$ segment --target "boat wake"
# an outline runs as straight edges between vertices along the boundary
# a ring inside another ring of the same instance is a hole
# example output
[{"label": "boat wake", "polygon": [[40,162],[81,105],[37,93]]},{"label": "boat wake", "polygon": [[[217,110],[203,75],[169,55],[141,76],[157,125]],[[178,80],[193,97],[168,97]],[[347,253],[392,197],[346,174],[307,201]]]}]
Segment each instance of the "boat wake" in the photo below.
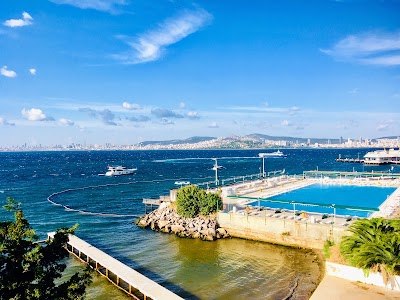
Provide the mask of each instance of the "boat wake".
[{"label": "boat wake", "polygon": [[165,163],[174,162],[184,161],[199,160],[216,160],[214,159],[223,160],[235,160],[240,159],[244,160],[251,159],[259,159],[261,158],[257,156],[254,156],[250,157],[218,157],[200,158],[183,158],[169,159],[155,160],[152,162],[167,162]]},{"label": "boat wake", "polygon": [[[174,179],[163,179],[157,180],[137,181],[121,183],[107,184],[74,188],[68,189],[53,193],[47,197],[47,200],[54,205],[59,206],[64,208],[65,210],[83,214],[100,216],[109,217],[128,217],[139,218],[139,215],[131,214],[119,214],[103,212],[95,212],[73,208],[67,205],[56,202],[54,198],[59,195],[77,191],[80,191],[90,189],[96,189],[106,187],[114,186],[127,185],[147,183],[157,183],[169,181],[173,181],[178,182],[176,181],[184,182],[181,180],[188,180],[185,178],[176,178]],[[203,178],[191,178],[194,179],[205,179]],[[184,181],[187,182],[189,181]]]}]

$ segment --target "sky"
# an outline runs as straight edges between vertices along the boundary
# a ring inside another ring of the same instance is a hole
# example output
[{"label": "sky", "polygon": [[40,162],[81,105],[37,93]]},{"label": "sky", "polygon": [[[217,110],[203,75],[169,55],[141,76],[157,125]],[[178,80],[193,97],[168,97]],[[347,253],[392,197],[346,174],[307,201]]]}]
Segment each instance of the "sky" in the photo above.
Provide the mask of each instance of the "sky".
[{"label": "sky", "polygon": [[206,0],[200,1],[152,0],[0,0],[0,146],[34,145],[105,144],[128,145],[150,140],[162,140],[204,136],[217,137],[258,133],[277,136],[328,138],[372,138],[400,135],[400,1],[282,1]]}]

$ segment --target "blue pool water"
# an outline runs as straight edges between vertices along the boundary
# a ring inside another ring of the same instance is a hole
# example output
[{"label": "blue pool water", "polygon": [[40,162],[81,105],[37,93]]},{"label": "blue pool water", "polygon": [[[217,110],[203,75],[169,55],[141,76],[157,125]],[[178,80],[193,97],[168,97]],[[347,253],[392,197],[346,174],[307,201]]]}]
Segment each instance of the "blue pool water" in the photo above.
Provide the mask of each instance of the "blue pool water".
[{"label": "blue pool water", "polygon": [[[397,189],[390,187],[362,186],[321,184],[317,183],[309,186],[274,196],[268,199],[275,200],[290,201],[306,203],[318,203],[330,205],[335,204],[335,206],[341,205],[346,206],[353,206],[367,208],[377,208]],[[333,208],[311,206],[296,204],[296,210],[302,210],[310,212],[326,213],[333,214]],[[336,209],[336,214],[341,215],[349,215],[363,217],[367,217],[371,212],[359,210],[341,209]],[[267,201],[260,201],[260,205],[266,207],[288,209],[293,209],[293,204],[274,203]],[[255,201],[252,205],[259,205]]]}]

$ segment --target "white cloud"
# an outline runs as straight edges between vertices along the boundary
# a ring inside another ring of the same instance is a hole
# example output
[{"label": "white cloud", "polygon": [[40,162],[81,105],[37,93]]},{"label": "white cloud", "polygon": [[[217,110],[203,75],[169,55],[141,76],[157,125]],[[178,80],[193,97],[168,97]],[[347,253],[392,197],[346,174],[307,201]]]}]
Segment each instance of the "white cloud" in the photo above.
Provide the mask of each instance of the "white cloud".
[{"label": "white cloud", "polygon": [[132,110],[140,110],[141,108],[141,106],[137,104],[132,103],[132,104],[127,102],[123,102],[122,105],[125,109]]},{"label": "white cloud", "polygon": [[378,123],[376,129],[378,131],[386,131],[392,128],[395,122],[393,121],[395,120],[388,119],[390,120],[385,120]]},{"label": "white cloud", "polygon": [[290,115],[294,115],[301,110],[300,108],[296,106],[293,106],[289,108],[288,111]]},{"label": "white cloud", "polygon": [[361,59],[360,61],[365,64],[375,65],[388,66],[393,66],[400,65],[400,55],[388,55],[386,56],[385,56],[370,58]]},{"label": "white cloud", "polygon": [[165,119],[167,118],[162,118],[159,124],[164,125],[174,125],[175,123],[171,120]]},{"label": "white cloud", "polygon": [[264,105],[262,106],[240,106],[224,107],[221,109],[225,110],[240,111],[244,111],[258,113],[263,113],[288,114],[293,115],[300,111],[300,107],[294,106],[288,108],[276,107],[269,107]]},{"label": "white cloud", "polygon": [[29,71],[31,75],[36,75],[36,71],[37,73],[36,69],[32,68],[30,68]]},{"label": "white cloud", "polygon": [[155,108],[151,110],[151,114],[152,114],[161,119],[162,118],[183,118],[184,116],[171,110],[162,108]]},{"label": "white cloud", "polygon": [[337,126],[337,128],[345,130],[353,130],[358,127],[359,127],[359,122],[357,120],[351,119],[347,119],[349,120],[340,120],[340,122]]},{"label": "white cloud", "polygon": [[117,8],[118,6],[122,6],[127,4],[127,0],[49,0],[52,2],[58,4],[65,4],[77,7],[83,9],[93,9],[101,11],[110,12],[117,12]]},{"label": "white cloud", "polygon": [[201,117],[197,114],[199,113],[194,111],[190,111],[185,115],[190,119],[198,119]]},{"label": "white cloud", "polygon": [[209,128],[219,128],[219,124],[218,126],[217,122],[213,122],[209,124],[208,127]]},{"label": "white cloud", "polygon": [[59,122],[61,125],[72,126],[74,125],[74,122],[68,119],[62,118],[61,119],[60,117]]},{"label": "white cloud", "polygon": [[8,122],[7,120],[2,117],[0,117],[0,126],[13,126],[16,124]]},{"label": "white cloud", "polygon": [[22,114],[27,120],[32,121],[43,121],[48,119],[48,118],[43,112],[41,109],[33,108],[29,110],[27,110],[24,108],[21,112]]},{"label": "white cloud", "polygon": [[400,65],[400,32],[390,34],[386,33],[366,33],[358,35],[351,35],[343,39],[337,43],[330,49],[320,49],[320,51],[333,57],[338,60],[355,62],[362,64],[367,64],[385,66],[393,66]]},{"label": "white cloud", "polygon": [[355,88],[351,90],[348,92],[352,94],[357,94],[359,90],[358,88]]},{"label": "white cloud", "polygon": [[7,66],[3,66],[0,70],[0,74],[6,77],[8,77],[13,78],[17,76],[17,73],[15,72],[16,71],[8,70]]},{"label": "white cloud", "polygon": [[179,105],[179,107],[183,109],[184,108],[186,108],[186,103],[184,102],[180,102]]},{"label": "white cloud", "polygon": [[174,18],[169,19],[160,24],[157,29],[151,30],[142,34],[136,39],[132,41],[126,40],[127,44],[131,47],[131,51],[123,54],[114,55],[113,57],[127,64],[136,64],[154,61],[160,58],[168,46],[176,43],[193,33],[197,31],[208,23],[213,17],[206,11],[202,9],[198,9],[194,11],[186,11]]},{"label": "white cloud", "polygon": [[14,19],[6,20],[3,24],[8,27],[18,27],[27,26],[32,24],[33,18],[27,12],[23,12],[22,15],[23,18],[21,19]]},{"label": "white cloud", "polygon": [[286,120],[283,120],[281,123],[282,126],[292,126],[293,125],[290,121]]},{"label": "white cloud", "polygon": [[115,116],[113,112],[108,109],[106,109],[102,110],[102,111],[89,108],[79,108],[78,111],[87,113],[92,117],[97,118],[101,120],[103,124],[111,126],[118,126],[118,125],[115,121],[114,123],[115,117]]}]

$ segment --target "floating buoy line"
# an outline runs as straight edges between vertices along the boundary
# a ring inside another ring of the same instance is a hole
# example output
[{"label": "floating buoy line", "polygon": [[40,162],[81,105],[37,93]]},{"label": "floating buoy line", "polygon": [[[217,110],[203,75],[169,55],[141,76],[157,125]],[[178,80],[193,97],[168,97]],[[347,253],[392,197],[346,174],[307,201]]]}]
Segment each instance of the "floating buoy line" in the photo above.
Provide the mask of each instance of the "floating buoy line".
[{"label": "floating buoy line", "polygon": [[[79,213],[83,214],[100,216],[109,217],[128,217],[139,218],[139,215],[131,214],[117,214],[101,212],[93,212],[85,210],[81,210],[73,208],[67,205],[62,204],[57,202],[52,198],[59,195],[77,191],[81,190],[94,189],[112,186],[128,185],[140,183],[156,183],[170,181],[185,180],[185,178],[176,178],[174,179],[148,180],[144,181],[135,181],[120,183],[96,185],[67,189],[53,193],[47,197],[47,200],[54,205],[63,207],[65,210]],[[202,177],[200,178],[191,178],[194,179],[205,179],[209,177]]]}]

